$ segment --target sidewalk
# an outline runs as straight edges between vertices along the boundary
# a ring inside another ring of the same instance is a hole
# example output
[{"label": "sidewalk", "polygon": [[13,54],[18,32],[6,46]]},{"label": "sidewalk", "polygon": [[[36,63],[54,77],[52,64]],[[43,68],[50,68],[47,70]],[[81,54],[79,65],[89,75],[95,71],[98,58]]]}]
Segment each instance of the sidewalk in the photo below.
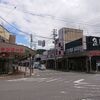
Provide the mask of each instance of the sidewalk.
[{"label": "sidewalk", "polygon": [[18,70],[19,68],[18,72],[13,73],[8,75],[9,74],[0,75],[0,80],[6,80],[13,79],[22,78],[29,77],[33,76],[35,73],[36,72],[31,73],[31,76],[30,75],[30,69],[28,68],[22,67],[20,68],[19,66]]}]

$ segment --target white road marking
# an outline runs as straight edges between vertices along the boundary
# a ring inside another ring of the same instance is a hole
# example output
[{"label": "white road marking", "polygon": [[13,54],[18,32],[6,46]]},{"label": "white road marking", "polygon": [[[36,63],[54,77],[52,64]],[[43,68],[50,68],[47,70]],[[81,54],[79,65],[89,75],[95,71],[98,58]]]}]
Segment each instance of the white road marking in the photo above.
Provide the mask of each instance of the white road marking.
[{"label": "white road marking", "polygon": [[52,79],[48,81],[45,82],[51,82],[59,80],[60,79]]},{"label": "white road marking", "polygon": [[74,87],[80,89],[85,87],[79,86],[74,86]]},{"label": "white road marking", "polygon": [[85,80],[83,79],[79,79],[81,80],[74,81],[74,83],[78,84],[83,81]]},{"label": "white road marking", "polygon": [[27,81],[31,82],[32,81],[36,81],[41,82],[47,79],[48,78],[22,78],[18,79],[8,80],[6,81],[12,82],[23,81]]},{"label": "white road marking", "polygon": [[100,89],[100,85],[91,84],[84,82],[83,83],[84,79],[79,79],[81,80],[74,81],[74,87],[79,89],[84,88],[89,88],[93,90],[99,90]]},{"label": "white road marking", "polygon": [[29,82],[34,82],[32,81],[37,82],[48,82],[46,83],[57,81],[58,80],[59,82],[60,78],[19,78],[21,79],[16,79],[8,80],[6,81],[13,82],[18,82],[22,81]]},{"label": "white road marking", "polygon": [[18,79],[8,80],[6,80],[10,82],[15,81],[15,82],[18,81],[24,81],[28,79],[26,78],[22,78]]},{"label": "white road marking", "polygon": [[66,92],[64,91],[60,91],[61,94],[66,94]]},{"label": "white road marking", "polygon": [[81,82],[79,83],[75,84],[77,83],[73,84],[77,86],[78,85],[85,85],[90,84],[85,82]]},{"label": "white road marking", "polygon": [[27,81],[30,82],[34,81],[38,82],[42,82],[46,80],[48,78],[28,78]]},{"label": "white road marking", "polygon": [[84,86],[92,87],[96,87],[98,85],[86,85]]},{"label": "white road marking", "polygon": [[[74,86],[75,88],[81,89],[81,88],[87,88],[83,86],[82,85],[86,85],[86,84],[89,84],[85,82],[81,82],[84,81],[84,79],[76,80],[76,81],[74,81]],[[80,86],[81,85],[81,86]]]}]

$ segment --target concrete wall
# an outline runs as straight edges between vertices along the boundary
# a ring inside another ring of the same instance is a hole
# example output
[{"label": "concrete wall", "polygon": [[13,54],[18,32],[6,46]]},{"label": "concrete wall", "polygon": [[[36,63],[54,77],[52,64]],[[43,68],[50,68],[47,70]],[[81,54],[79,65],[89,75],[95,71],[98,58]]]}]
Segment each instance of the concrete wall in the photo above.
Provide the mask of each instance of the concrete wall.
[{"label": "concrete wall", "polygon": [[7,32],[1,25],[0,27],[0,36],[8,40],[9,40],[10,35],[9,32]]},{"label": "concrete wall", "polygon": [[15,44],[16,40],[16,36],[14,35],[10,35],[9,39],[9,43]]},{"label": "concrete wall", "polygon": [[83,37],[83,30],[70,28],[63,28],[59,30],[59,37],[64,39],[62,39],[62,40],[67,43],[78,39]]}]

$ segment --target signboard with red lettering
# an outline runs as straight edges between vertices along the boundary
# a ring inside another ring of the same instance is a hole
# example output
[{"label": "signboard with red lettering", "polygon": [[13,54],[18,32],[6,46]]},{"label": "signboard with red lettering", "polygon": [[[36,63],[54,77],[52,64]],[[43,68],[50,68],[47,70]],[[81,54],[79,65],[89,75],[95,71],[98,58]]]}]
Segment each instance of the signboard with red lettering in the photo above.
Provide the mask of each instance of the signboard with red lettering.
[{"label": "signboard with red lettering", "polygon": [[90,51],[89,54],[89,56],[100,56],[100,51]]},{"label": "signboard with red lettering", "polygon": [[20,53],[24,53],[24,49],[23,48],[19,48],[9,47],[0,47],[0,52],[15,52]]}]

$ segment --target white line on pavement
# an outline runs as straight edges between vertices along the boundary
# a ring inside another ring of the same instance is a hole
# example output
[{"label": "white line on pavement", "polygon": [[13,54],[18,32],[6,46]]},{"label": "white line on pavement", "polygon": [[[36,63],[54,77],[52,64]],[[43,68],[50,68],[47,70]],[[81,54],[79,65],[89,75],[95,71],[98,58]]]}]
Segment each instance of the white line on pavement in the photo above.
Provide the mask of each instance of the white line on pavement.
[{"label": "white line on pavement", "polygon": [[28,79],[26,78],[20,78],[22,79],[18,79],[8,80],[6,80],[10,82],[15,81],[15,82],[18,81],[24,81]]},{"label": "white line on pavement", "polygon": [[48,81],[45,82],[52,82],[60,79],[52,79]]},{"label": "white line on pavement", "polygon": [[66,94],[66,91],[60,91],[61,94]]},{"label": "white line on pavement", "polygon": [[41,82],[47,79],[48,78],[22,78],[18,79],[8,80],[6,81],[12,82],[23,81],[27,81],[31,82],[32,81],[36,81]]},{"label": "white line on pavement", "polygon": [[86,87],[78,86],[74,86],[74,87],[79,89],[84,88]]},{"label": "white line on pavement", "polygon": [[74,81],[74,83],[78,84],[83,81],[85,80],[83,79],[79,79],[81,80]]}]

